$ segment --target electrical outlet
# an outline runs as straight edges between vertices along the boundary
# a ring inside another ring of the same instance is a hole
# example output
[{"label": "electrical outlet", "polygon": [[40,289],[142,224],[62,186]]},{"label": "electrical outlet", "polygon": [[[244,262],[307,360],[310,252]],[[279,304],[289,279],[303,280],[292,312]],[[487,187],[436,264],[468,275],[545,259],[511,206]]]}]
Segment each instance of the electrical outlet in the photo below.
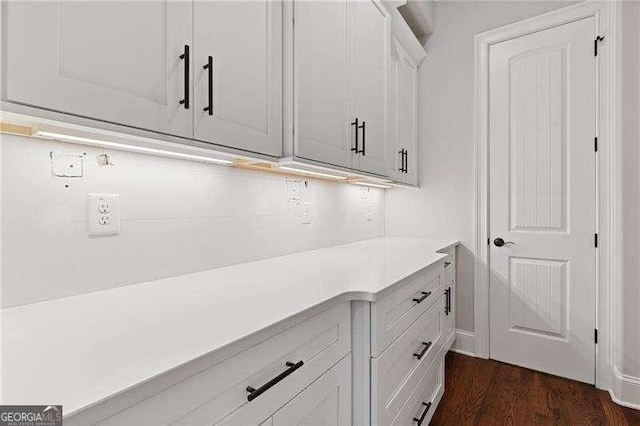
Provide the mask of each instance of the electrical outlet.
[{"label": "electrical outlet", "polygon": [[119,194],[88,194],[88,232],[90,236],[99,235],[114,235],[119,234],[120,230],[119,199]]},{"label": "electrical outlet", "polygon": [[367,204],[366,207],[365,216],[365,220],[368,222],[372,221],[373,215],[373,205],[371,204]]},{"label": "electrical outlet", "polygon": [[302,224],[311,224],[311,203],[309,202],[304,202],[302,206]]}]

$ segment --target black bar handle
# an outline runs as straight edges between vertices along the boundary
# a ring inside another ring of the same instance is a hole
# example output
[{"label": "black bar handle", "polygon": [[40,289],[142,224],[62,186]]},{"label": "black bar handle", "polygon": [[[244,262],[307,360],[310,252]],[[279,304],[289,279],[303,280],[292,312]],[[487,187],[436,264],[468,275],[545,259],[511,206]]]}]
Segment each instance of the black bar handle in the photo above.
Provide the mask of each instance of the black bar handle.
[{"label": "black bar handle", "polygon": [[432,294],[430,293],[432,292],[425,292],[423,291],[421,292],[423,296],[419,298],[417,298],[411,299],[415,302],[419,304],[423,301]]},{"label": "black bar handle", "polygon": [[350,123],[351,126],[355,126],[355,147],[350,149],[352,150],[351,151],[355,152],[356,154],[360,152],[359,149],[359,131],[358,133],[359,125],[359,120],[356,116],[354,122]]},{"label": "black bar handle", "polygon": [[360,152],[364,157],[366,154],[366,136],[365,132],[366,128],[366,123],[367,122],[363,121],[361,126],[359,127],[362,128],[362,149]]},{"label": "black bar handle", "polygon": [[424,344],[425,346],[420,353],[414,353],[413,356],[414,356],[419,360],[421,360],[425,354],[431,346],[432,345],[432,341],[428,341],[430,342],[422,342],[423,346]]},{"label": "black bar handle", "polygon": [[417,422],[417,426],[421,426],[432,404],[431,402],[426,403],[424,402],[421,404],[426,407],[424,411],[420,417],[418,418],[413,418],[414,421]]},{"label": "black bar handle", "polygon": [[448,316],[451,311],[451,287],[450,287],[445,290],[445,314]]},{"label": "black bar handle", "polygon": [[184,108],[188,110],[190,107],[190,92],[189,88],[190,74],[190,49],[189,45],[184,45],[184,52],[179,58],[184,61],[184,98],[180,102],[181,105],[184,105]]},{"label": "black bar handle", "polygon": [[296,363],[286,362],[288,369],[283,372],[262,386],[256,389],[250,386],[247,386],[246,391],[250,393],[247,397],[247,401],[252,401],[282,380],[291,374],[298,369],[303,366],[304,362],[301,360]]},{"label": "black bar handle", "polygon": [[401,155],[401,166],[398,170],[402,172],[406,171],[405,170],[405,149],[401,149],[401,150],[397,152]]},{"label": "black bar handle", "polygon": [[212,107],[213,101],[213,60],[212,56],[208,56],[208,63],[202,67],[208,71],[208,106],[203,109],[204,111],[208,112],[208,115],[213,116],[213,105]]},{"label": "black bar handle", "polygon": [[408,173],[408,151],[406,150],[404,150],[404,173]]}]

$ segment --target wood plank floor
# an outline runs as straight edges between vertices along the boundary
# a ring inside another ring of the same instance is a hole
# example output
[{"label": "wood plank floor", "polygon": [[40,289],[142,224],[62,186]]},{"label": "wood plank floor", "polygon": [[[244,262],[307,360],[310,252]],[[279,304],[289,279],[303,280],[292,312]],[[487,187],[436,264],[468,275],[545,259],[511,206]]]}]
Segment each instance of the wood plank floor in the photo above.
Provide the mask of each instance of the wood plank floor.
[{"label": "wood plank floor", "polygon": [[446,359],[445,392],[430,425],[622,425],[640,425],[640,411],[622,407],[612,402],[608,393],[586,384],[495,361],[470,357],[450,352]]}]

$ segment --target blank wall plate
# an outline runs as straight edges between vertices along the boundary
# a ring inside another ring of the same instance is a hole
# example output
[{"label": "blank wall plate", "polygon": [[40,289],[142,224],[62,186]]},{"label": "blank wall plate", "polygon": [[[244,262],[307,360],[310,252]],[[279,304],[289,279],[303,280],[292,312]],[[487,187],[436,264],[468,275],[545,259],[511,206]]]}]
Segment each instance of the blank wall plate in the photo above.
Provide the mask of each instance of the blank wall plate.
[{"label": "blank wall plate", "polygon": [[119,195],[120,194],[88,194],[88,232],[90,236],[101,235],[116,235],[120,233]]}]

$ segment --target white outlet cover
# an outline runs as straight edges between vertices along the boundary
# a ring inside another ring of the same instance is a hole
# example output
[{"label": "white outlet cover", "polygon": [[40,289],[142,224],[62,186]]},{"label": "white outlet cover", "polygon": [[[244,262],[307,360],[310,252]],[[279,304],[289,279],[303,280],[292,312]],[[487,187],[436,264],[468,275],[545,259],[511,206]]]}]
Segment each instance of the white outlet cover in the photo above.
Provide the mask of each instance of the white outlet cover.
[{"label": "white outlet cover", "polygon": [[88,222],[88,232],[90,236],[111,235],[116,235],[120,233],[119,195],[120,194],[96,194],[90,193],[88,196],[87,216]]},{"label": "white outlet cover", "polygon": [[366,221],[368,222],[372,221],[373,211],[373,205],[371,204],[367,204],[366,209]]}]

